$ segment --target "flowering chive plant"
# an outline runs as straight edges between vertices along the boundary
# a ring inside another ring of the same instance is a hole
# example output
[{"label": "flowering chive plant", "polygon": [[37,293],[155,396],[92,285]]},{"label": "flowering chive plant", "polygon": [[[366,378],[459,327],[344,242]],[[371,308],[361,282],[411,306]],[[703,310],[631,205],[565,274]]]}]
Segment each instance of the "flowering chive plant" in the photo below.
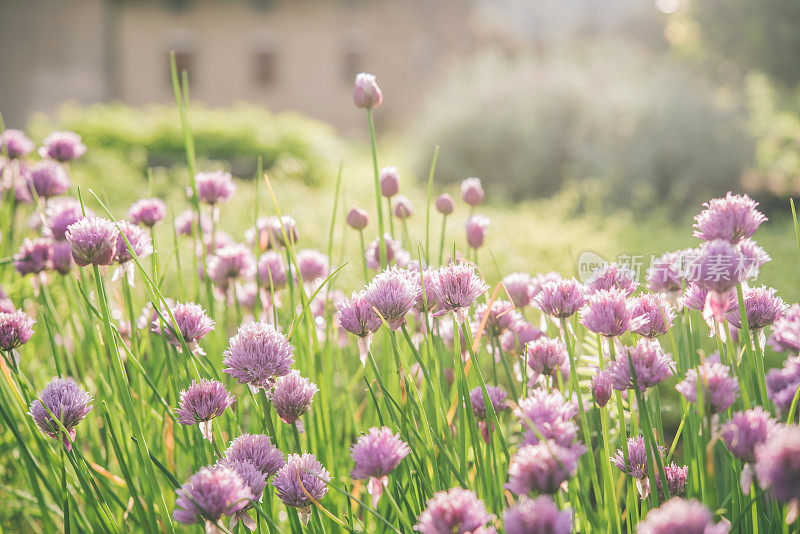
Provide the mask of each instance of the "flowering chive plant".
[{"label": "flowering chive plant", "polygon": [[[459,191],[443,192],[432,171],[426,204],[393,166],[380,168],[373,121],[382,111],[383,94],[375,76],[363,72],[354,80],[352,112],[362,114],[370,135],[372,167],[368,180],[353,173],[348,188],[371,201],[342,214],[338,208],[354,199],[336,197],[328,235],[318,235],[319,221],[283,213],[284,182],[268,182],[269,197],[224,171],[187,173],[188,198],[173,206],[151,195],[106,209],[71,170],[93,165],[94,157],[77,134],[53,132],[40,149],[20,130],[5,130],[0,138],[4,259],[0,274],[0,447],[11,460],[2,472],[4,492],[0,523],[15,531],[188,532],[186,525],[201,525],[209,532],[306,532],[537,533],[796,532],[799,527],[800,304],[787,303],[778,291],[755,279],[771,257],[757,242],[766,217],[752,198],[732,193],[704,204],[692,225],[686,220],[684,248],[657,256],[642,275],[622,263],[604,263],[587,278],[504,269],[527,258],[513,253],[512,231],[486,217],[496,177],[464,178]],[[194,146],[186,94],[174,72],[189,166],[208,161],[208,139]],[[138,271],[136,287],[113,273]],[[240,209],[246,192],[254,191],[252,208]],[[165,200],[178,198],[174,191],[158,190]]]}]

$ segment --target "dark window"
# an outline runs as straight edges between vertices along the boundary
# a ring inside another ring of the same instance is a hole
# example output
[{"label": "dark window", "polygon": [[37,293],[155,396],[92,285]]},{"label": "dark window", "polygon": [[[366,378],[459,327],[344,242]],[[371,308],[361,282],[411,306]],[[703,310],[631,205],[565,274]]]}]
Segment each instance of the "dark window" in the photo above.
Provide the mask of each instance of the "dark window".
[{"label": "dark window", "polygon": [[256,85],[260,87],[267,87],[273,85],[277,80],[277,68],[278,58],[276,53],[271,51],[260,51],[255,53],[254,58],[254,77]]}]

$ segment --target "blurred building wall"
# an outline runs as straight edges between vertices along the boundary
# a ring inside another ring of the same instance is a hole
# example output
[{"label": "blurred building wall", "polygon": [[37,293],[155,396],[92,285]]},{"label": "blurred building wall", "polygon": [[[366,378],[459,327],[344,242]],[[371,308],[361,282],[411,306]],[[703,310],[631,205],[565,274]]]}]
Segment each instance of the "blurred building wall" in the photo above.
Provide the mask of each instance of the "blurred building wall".
[{"label": "blurred building wall", "polygon": [[51,111],[64,100],[87,102],[118,100],[134,105],[170,102],[173,98],[168,66],[168,51],[175,50],[180,65],[189,71],[192,99],[214,105],[225,105],[240,100],[262,103],[274,110],[296,110],[330,122],[345,132],[364,122],[351,104],[353,77],[363,69],[376,74],[386,96],[381,119],[400,124],[423,98],[425,89],[450,61],[472,50],[469,26],[472,2],[465,0],[295,0],[261,3],[250,0],[187,0],[177,9],[174,2],[119,0],[0,0],[0,86],[0,111],[9,125],[22,127],[32,111]]}]

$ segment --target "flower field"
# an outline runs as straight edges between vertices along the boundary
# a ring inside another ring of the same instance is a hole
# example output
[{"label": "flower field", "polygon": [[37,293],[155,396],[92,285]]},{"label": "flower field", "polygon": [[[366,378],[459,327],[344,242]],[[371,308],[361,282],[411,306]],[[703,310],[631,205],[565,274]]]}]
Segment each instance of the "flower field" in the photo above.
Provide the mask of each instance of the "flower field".
[{"label": "flower field", "polygon": [[[0,277],[0,449],[8,460],[0,470],[0,528],[15,532],[287,532],[556,533],[784,533],[800,531],[800,358],[800,308],[757,280],[771,255],[755,241],[770,223],[750,196],[731,193],[703,204],[686,234],[693,234],[695,247],[662,253],[639,274],[623,263],[603,263],[579,281],[568,273],[501,272],[486,246],[496,235],[527,230],[492,226],[480,178],[464,178],[458,199],[437,190],[435,151],[423,203],[408,200],[397,168],[381,167],[373,120],[384,98],[373,75],[358,74],[352,100],[364,112],[371,143],[371,176],[359,185],[370,204],[340,209],[341,173],[327,214],[329,233],[309,239],[304,221],[262,171],[257,188],[246,188],[229,173],[198,168],[185,80],[181,85],[173,62],[173,76],[189,174],[185,206],[173,206],[146,194],[122,212],[108,207],[94,191],[73,185],[70,165],[87,153],[81,137],[71,132],[52,132],[38,149],[20,130],[5,130],[0,138],[3,196]],[[257,196],[248,231],[235,237],[228,235],[231,199],[254,190]],[[358,242],[358,252],[338,262],[336,228]]]}]

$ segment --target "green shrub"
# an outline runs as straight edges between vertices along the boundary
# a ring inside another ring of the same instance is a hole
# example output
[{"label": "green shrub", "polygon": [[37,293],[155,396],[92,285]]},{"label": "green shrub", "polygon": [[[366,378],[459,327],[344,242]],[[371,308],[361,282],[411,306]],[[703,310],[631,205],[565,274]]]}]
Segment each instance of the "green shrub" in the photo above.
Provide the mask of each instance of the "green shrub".
[{"label": "green shrub", "polygon": [[707,198],[737,187],[742,170],[749,164],[751,151],[740,114],[736,110],[724,111],[714,105],[709,87],[686,71],[640,51],[629,43],[604,43],[581,51],[560,51],[543,60],[529,57],[508,60],[486,55],[456,71],[423,112],[416,131],[422,132],[418,167],[423,174],[431,145],[441,145],[437,177],[454,182],[473,175],[483,178],[492,195],[514,199],[549,196],[558,191],[566,181],[600,178],[608,199],[615,204],[645,207],[667,204],[682,208],[691,200]]}]

